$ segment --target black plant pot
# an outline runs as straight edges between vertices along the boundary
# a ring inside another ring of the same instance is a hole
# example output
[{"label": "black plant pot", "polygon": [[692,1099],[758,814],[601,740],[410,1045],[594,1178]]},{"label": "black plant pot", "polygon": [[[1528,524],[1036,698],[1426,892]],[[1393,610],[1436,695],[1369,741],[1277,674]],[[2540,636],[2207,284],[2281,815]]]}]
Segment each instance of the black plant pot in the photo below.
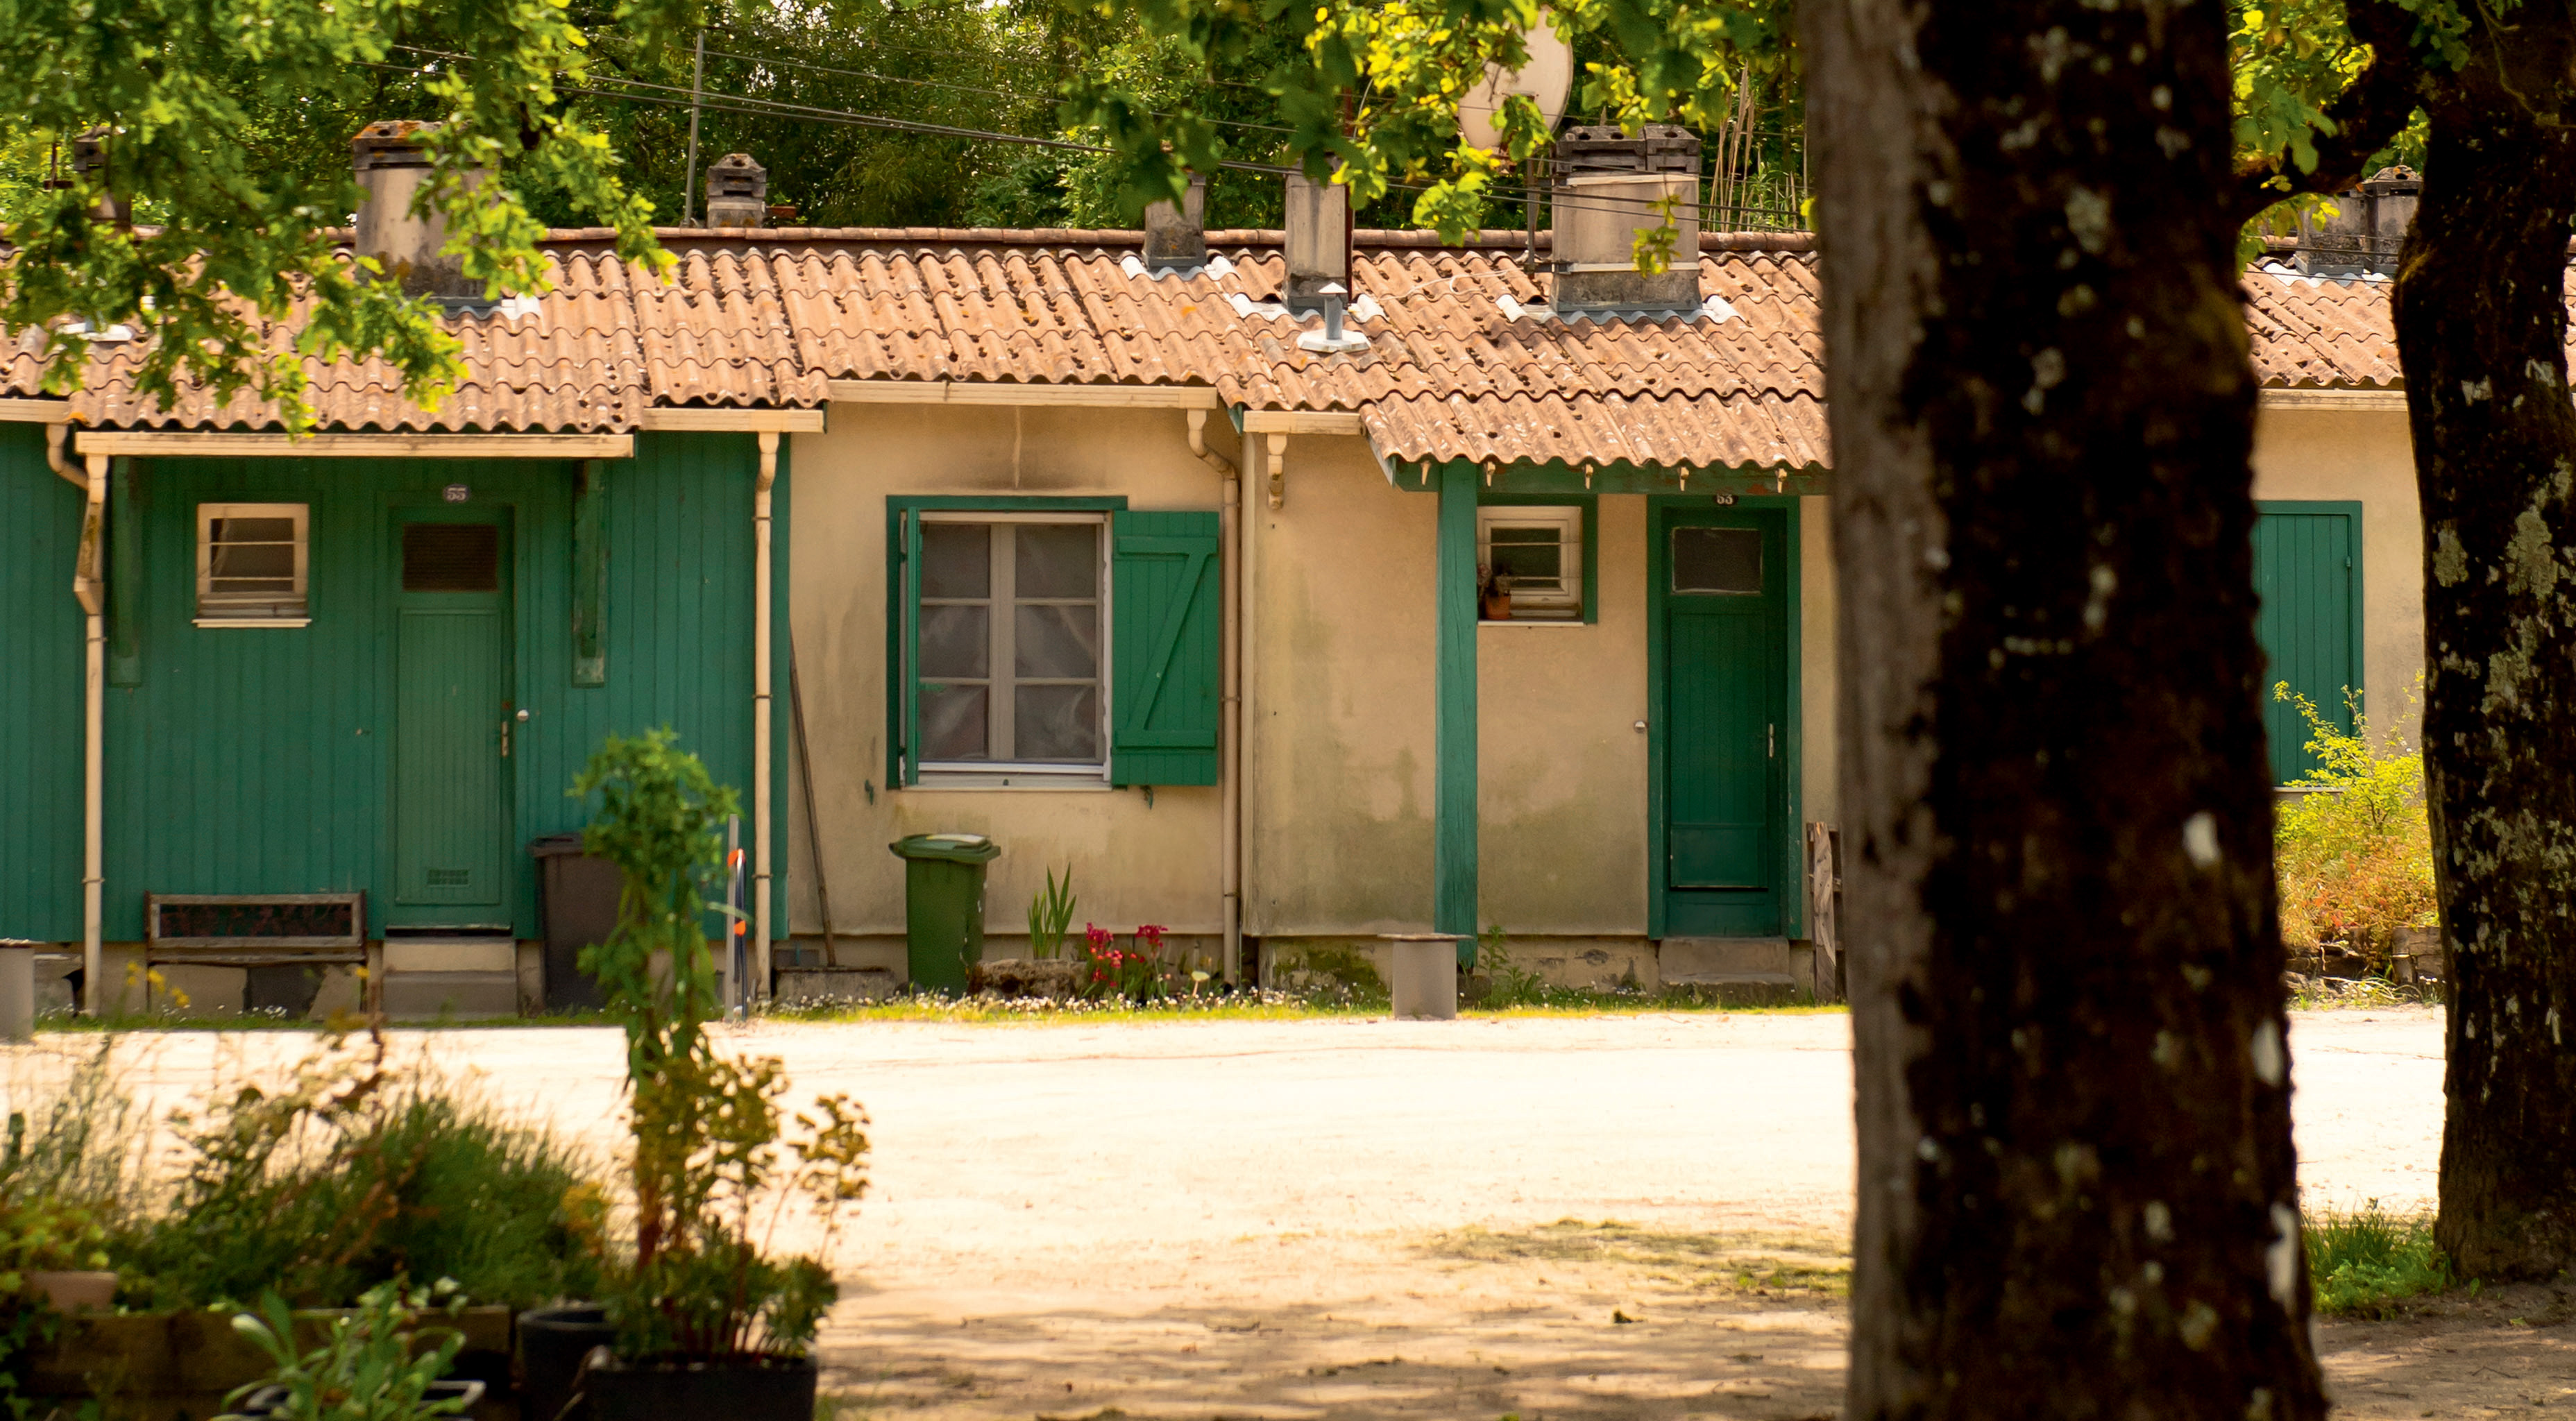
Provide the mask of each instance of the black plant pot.
[{"label": "black plant pot", "polygon": [[746,1353],[714,1358],[665,1357],[615,1361],[584,1373],[580,1384],[588,1398],[590,1421],[813,1421],[818,1373],[813,1360]]},{"label": "black plant pot", "polygon": [[596,1347],[614,1345],[615,1329],[600,1306],[593,1304],[568,1304],[529,1309],[518,1316],[518,1335],[522,1380],[518,1392],[520,1421],[557,1421],[571,1403],[582,1361]]},{"label": "black plant pot", "polygon": [[[250,1393],[236,1412],[228,1413],[228,1418],[240,1418],[244,1421],[267,1421],[290,1399],[290,1389],[282,1385],[269,1385]],[[481,1402],[486,1390],[485,1383],[478,1380],[441,1380],[430,1383],[423,1400],[433,1402],[461,1399],[465,1403],[458,1414],[470,1416]]]}]

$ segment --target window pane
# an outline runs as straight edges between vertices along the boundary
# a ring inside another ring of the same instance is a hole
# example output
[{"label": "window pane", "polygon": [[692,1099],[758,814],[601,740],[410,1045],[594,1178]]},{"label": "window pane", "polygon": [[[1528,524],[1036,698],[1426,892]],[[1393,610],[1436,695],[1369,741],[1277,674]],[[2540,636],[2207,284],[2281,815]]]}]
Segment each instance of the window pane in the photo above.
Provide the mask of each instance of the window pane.
[{"label": "window pane", "polygon": [[1759,594],[1762,590],[1763,571],[1760,531],[1751,529],[1689,527],[1673,529],[1671,540],[1671,590],[1680,593]]},{"label": "window pane", "polygon": [[1018,686],[1015,698],[1016,758],[1026,761],[1097,761],[1100,757],[1099,694],[1096,686]]},{"label": "window pane", "polygon": [[919,688],[918,721],[921,743],[916,756],[921,761],[988,759],[988,689],[981,685],[945,685],[926,682]]},{"label": "window pane", "polygon": [[922,530],[921,594],[926,597],[982,598],[990,595],[991,530],[986,524],[925,523]]},{"label": "window pane", "polygon": [[291,544],[294,540],[294,519],[280,517],[233,517],[210,519],[212,540],[218,544],[234,542]]},{"label": "window pane", "polygon": [[285,579],[290,586],[294,570],[294,550],[291,544],[263,544],[217,543],[211,548],[210,573],[215,579]]},{"label": "window pane", "polygon": [[1489,533],[1489,564],[1496,575],[1509,577],[1526,591],[1533,583],[1555,588],[1563,577],[1563,551],[1559,532],[1555,527],[1533,528],[1494,527]]},{"label": "window pane", "polygon": [[980,605],[928,606],[921,609],[918,658],[919,675],[926,680],[951,677],[981,679],[989,674],[990,650],[989,607]]},{"label": "window pane", "polygon": [[1014,673],[1018,677],[1056,679],[1096,679],[1099,667],[1098,616],[1096,605],[1022,605],[1016,607]]},{"label": "window pane", "polygon": [[1016,595],[1021,598],[1088,598],[1098,595],[1098,525],[1023,524],[1013,530],[1017,548],[1015,560]]},{"label": "window pane", "polygon": [[498,526],[491,524],[412,523],[403,528],[402,590],[406,592],[448,593],[485,593],[498,591]]}]

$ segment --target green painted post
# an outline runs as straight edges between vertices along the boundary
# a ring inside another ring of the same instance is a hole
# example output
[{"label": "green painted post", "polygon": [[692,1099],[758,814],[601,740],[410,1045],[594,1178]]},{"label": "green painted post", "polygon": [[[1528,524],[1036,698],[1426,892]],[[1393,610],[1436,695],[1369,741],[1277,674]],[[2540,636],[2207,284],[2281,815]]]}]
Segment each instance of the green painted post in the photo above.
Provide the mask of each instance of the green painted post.
[{"label": "green painted post", "polygon": [[1466,935],[1458,947],[1462,967],[1474,966],[1478,886],[1477,550],[1476,545],[1477,469],[1470,463],[1452,462],[1440,470],[1438,517],[1435,776],[1434,931]]}]

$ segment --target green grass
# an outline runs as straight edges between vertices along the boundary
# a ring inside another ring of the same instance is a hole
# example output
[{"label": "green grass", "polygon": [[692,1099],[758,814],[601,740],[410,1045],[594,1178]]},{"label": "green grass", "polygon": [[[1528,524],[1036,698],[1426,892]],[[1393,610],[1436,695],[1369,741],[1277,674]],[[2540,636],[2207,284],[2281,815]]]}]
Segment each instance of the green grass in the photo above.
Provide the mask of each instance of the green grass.
[{"label": "green grass", "polygon": [[2433,1240],[2433,1218],[2429,1213],[2391,1214],[2373,1200],[2357,1211],[2321,1211],[2309,1219],[2304,1234],[2317,1311],[2331,1316],[2386,1317],[2399,1300],[2447,1291],[2460,1283]]}]

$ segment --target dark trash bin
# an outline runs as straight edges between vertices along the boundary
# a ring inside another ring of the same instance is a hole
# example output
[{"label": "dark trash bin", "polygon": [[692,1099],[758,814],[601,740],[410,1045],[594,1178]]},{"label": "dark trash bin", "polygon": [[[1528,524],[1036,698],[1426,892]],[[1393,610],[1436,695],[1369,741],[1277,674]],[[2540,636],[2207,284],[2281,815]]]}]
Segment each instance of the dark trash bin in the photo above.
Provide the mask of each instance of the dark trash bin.
[{"label": "dark trash bin", "polygon": [[530,846],[539,868],[544,949],[544,1006],[550,1012],[600,1009],[605,1003],[595,978],[579,970],[578,961],[582,947],[605,941],[615,930],[623,884],[622,871],[609,861],[583,853],[581,832],[539,836]]},{"label": "dark trash bin", "polygon": [[915,988],[962,995],[969,989],[969,969],[981,959],[984,933],[983,916],[986,867],[1001,851],[988,837],[971,834],[910,835],[889,845],[892,852],[906,861],[906,894],[909,977]]}]

